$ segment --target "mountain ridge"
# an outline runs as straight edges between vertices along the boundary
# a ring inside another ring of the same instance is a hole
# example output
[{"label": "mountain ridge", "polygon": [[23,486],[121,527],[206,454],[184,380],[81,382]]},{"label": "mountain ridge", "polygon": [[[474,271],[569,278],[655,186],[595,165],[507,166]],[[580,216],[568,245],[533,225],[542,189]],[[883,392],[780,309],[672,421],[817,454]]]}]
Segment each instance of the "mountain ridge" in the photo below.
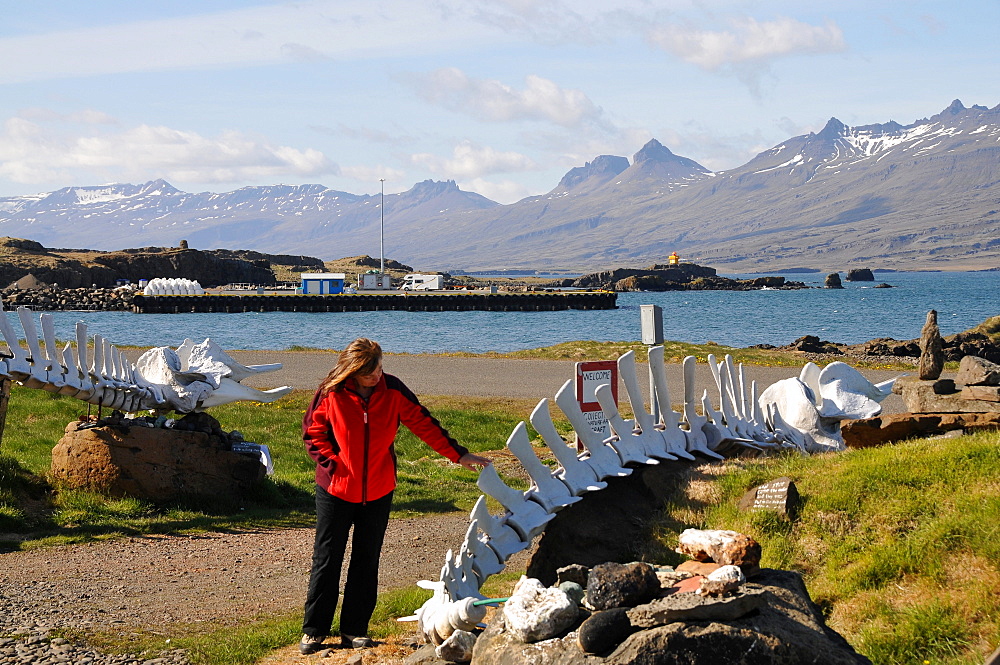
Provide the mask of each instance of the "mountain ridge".
[{"label": "mountain ridge", "polygon": [[714,173],[652,139],[631,158],[604,154],[568,171],[550,192],[505,205],[460,189],[454,181],[424,181],[397,195],[358,195],[314,185],[249,186],[225,193],[184,193],[161,179],[146,183],[63,188],[43,195],[0,198],[0,235],[31,237],[48,246],[89,246],[95,238],[108,245],[176,245],[182,238],[199,247],[218,248],[238,244],[261,252],[317,255],[326,258],[372,253],[384,225],[386,253],[416,265],[465,270],[508,268],[592,271],[616,266],[662,262],[672,250],[692,261],[735,273],[788,268],[841,269],[862,264],[877,268],[916,269],[976,269],[1000,267],[1000,107],[966,106],[956,99],[940,113],[904,126],[895,121],[851,127],[832,116],[821,131],[792,137],[764,151],[739,167]]}]

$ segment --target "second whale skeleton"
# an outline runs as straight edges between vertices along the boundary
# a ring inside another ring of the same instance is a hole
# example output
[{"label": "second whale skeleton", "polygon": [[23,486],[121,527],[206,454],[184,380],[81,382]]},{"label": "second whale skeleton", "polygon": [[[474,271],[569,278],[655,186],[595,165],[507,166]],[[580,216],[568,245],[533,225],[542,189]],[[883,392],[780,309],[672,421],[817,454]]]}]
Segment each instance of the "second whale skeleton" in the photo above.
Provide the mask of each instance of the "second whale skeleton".
[{"label": "second whale skeleton", "polygon": [[[491,465],[481,470],[476,484],[484,492],[470,514],[470,524],[457,555],[449,549],[438,581],[420,581],[417,585],[434,593],[413,615],[399,620],[417,620],[419,634],[430,644],[440,645],[456,630],[468,630],[468,610],[473,602],[485,599],[479,591],[486,578],[503,570],[509,557],[528,548],[559,510],[579,500],[583,494],[603,489],[610,478],[627,476],[640,465],[699,459],[718,460],[746,448],[757,454],[791,448],[803,454],[843,450],[845,445],[839,429],[841,420],[873,417],[882,411],[879,403],[889,395],[894,380],[872,385],[859,371],[839,361],[821,368],[810,362],[803,367],[798,377],[778,381],[759,395],[756,382],[747,383],[742,364],[737,365],[729,354],[721,362],[713,355],[707,356],[719,407],[715,409],[707,391],[697,397],[694,385],[696,358],[689,356],[682,361],[684,399],[680,413],[674,410],[666,375],[663,346],[649,348],[650,385],[654,386],[656,406],[647,411],[639,386],[633,351],[624,354],[616,361],[634,416],[627,420],[618,412],[608,384],[599,385],[594,392],[610,423],[613,435],[602,440],[590,427],[573,393],[573,380],[569,380],[556,392],[555,403],[572,425],[584,450],[578,454],[557,432],[550,415],[548,399],[541,400],[528,419],[560,465],[552,471],[535,455],[524,421],[516,425],[506,445],[526,470],[532,485],[524,492],[509,487]],[[503,515],[490,515],[485,504],[487,495],[504,507]]]},{"label": "second whale skeleton", "polygon": [[16,315],[23,333],[24,344],[0,303],[0,332],[9,352],[0,355],[0,378],[9,379],[27,387],[73,397],[94,405],[132,413],[141,411],[189,413],[236,401],[272,402],[292,391],[288,386],[262,391],[240,384],[244,378],[281,368],[281,363],[249,366],[239,364],[209,338],[198,344],[186,339],[176,350],[167,347],[156,347],[144,352],[134,365],[120,350],[98,333],[89,339],[87,325],[79,321],[75,327],[75,346],[69,342],[59,351],[52,314],[42,312],[36,327],[32,310],[23,306],[17,308]]}]

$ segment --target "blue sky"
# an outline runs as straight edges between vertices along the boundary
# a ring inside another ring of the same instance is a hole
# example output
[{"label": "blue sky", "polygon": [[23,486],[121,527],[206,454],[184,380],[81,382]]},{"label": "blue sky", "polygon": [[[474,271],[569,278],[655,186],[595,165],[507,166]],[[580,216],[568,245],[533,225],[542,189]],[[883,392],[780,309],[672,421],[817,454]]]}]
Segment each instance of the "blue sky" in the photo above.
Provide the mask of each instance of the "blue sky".
[{"label": "blue sky", "polygon": [[1000,0],[785,2],[599,0],[307,0],[279,3],[234,0],[0,1],[0,197],[34,193],[70,186],[165,179],[184,191],[227,191],[249,185],[318,183],[337,190],[366,194],[402,191],[425,179],[456,180],[461,187],[504,203],[551,190],[566,171],[603,153],[630,156],[651,138],[715,171],[734,167],[789,137],[820,129],[832,115],[851,126],[895,120],[905,125],[938,112],[956,98],[967,105],[1000,105]]}]

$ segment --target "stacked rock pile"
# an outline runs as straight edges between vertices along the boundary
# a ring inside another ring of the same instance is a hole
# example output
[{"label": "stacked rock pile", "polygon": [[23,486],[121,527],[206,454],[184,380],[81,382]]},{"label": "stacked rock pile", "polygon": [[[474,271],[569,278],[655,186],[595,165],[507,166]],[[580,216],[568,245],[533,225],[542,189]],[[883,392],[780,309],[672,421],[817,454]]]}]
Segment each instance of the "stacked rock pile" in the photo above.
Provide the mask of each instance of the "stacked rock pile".
[{"label": "stacked rock pile", "polygon": [[74,310],[97,311],[131,311],[135,291],[129,287],[105,288],[64,288],[54,285],[40,288],[26,289],[9,287],[0,292],[0,297],[6,309],[13,309],[22,305],[36,311]]},{"label": "stacked rock pile", "polygon": [[474,665],[523,665],[527,663],[557,663],[571,665],[684,662],[690,664],[732,662],[734,654],[755,652],[754,662],[854,664],[869,662],[827,626],[797,573],[759,568],[760,546],[755,540],[736,532],[689,529],[681,534],[677,551],[693,558],[674,568],[641,562],[600,564],[590,568],[576,564],[558,569],[556,585],[547,587],[535,578],[522,577],[511,596],[493,616],[485,630],[457,631],[442,645],[422,647],[406,660],[407,665],[470,662]]}]

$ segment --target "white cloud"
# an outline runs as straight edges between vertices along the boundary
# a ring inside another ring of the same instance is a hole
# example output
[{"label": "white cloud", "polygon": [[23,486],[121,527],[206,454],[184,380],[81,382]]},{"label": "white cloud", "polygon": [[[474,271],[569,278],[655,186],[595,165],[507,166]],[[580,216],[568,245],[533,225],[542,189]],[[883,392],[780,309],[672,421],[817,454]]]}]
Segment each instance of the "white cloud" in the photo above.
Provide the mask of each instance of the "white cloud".
[{"label": "white cloud", "polygon": [[459,69],[453,67],[440,69],[415,79],[415,87],[418,93],[429,102],[485,120],[500,122],[525,119],[534,120],[546,120],[565,127],[574,127],[588,122],[599,123],[603,121],[603,112],[581,90],[562,88],[552,81],[536,75],[527,75],[524,88],[516,89],[497,80],[471,78]]},{"label": "white cloud", "polygon": [[580,166],[600,155],[614,155],[630,157],[654,136],[648,129],[636,127],[627,127],[611,132],[599,134],[583,132],[569,133],[565,132],[543,131],[525,135],[525,140],[537,150],[546,154],[553,155],[554,162],[548,165],[568,169]]},{"label": "white cloud", "polygon": [[[81,130],[14,116],[6,121],[0,134],[0,176],[21,183],[63,182],[83,179],[100,181],[163,178],[176,182],[223,183],[289,176],[312,176],[337,173],[340,168],[319,151],[278,145],[237,132],[226,132],[214,137],[206,137],[194,132],[144,124],[117,131],[98,132],[93,124]],[[112,124],[112,119],[97,112],[83,113],[83,120]]]},{"label": "white cloud", "polygon": [[[387,180],[386,191],[390,191],[389,183],[393,182],[398,183],[405,179],[406,173],[398,169],[381,165],[379,166],[345,166],[340,168],[340,175],[370,186],[374,183],[378,186],[380,178]],[[391,189],[396,190],[398,186]]]},{"label": "white cloud", "polygon": [[594,23],[575,11],[575,6],[556,0],[479,0],[468,3],[467,10],[471,19],[480,23],[510,33],[518,33],[527,35],[540,42],[591,41],[595,38]]},{"label": "white cloud", "polygon": [[504,204],[513,203],[533,194],[527,187],[519,183],[508,180],[504,180],[497,182],[487,180],[480,178],[476,178],[469,181],[465,181],[458,183],[461,189],[475,192],[492,200]]},{"label": "white cloud", "polygon": [[214,13],[202,13],[47,32],[0,37],[0,84],[130,72],[231,68],[298,61],[341,60],[414,55],[445,50],[459,45],[482,44],[506,38],[459,12],[449,12],[433,3],[406,1],[371,2],[367,0],[310,0],[259,5]]},{"label": "white cloud", "polygon": [[656,46],[706,70],[716,70],[724,66],[745,63],[765,63],[778,57],[790,55],[840,52],[846,49],[843,32],[834,22],[828,21],[822,26],[811,25],[785,16],[771,21],[759,21],[752,17],[731,18],[729,30],[703,30],[671,24],[657,26],[648,31],[647,38]]},{"label": "white cloud", "polygon": [[453,179],[470,179],[493,173],[526,171],[536,169],[537,165],[531,158],[516,152],[499,152],[488,146],[479,146],[469,141],[464,141],[455,146],[451,159],[428,153],[412,154],[410,159],[413,164],[424,167],[436,175]]},{"label": "white cloud", "polygon": [[295,43],[286,43],[281,45],[280,50],[282,54],[292,60],[302,62],[319,62],[331,59],[319,50],[307,45]]}]

